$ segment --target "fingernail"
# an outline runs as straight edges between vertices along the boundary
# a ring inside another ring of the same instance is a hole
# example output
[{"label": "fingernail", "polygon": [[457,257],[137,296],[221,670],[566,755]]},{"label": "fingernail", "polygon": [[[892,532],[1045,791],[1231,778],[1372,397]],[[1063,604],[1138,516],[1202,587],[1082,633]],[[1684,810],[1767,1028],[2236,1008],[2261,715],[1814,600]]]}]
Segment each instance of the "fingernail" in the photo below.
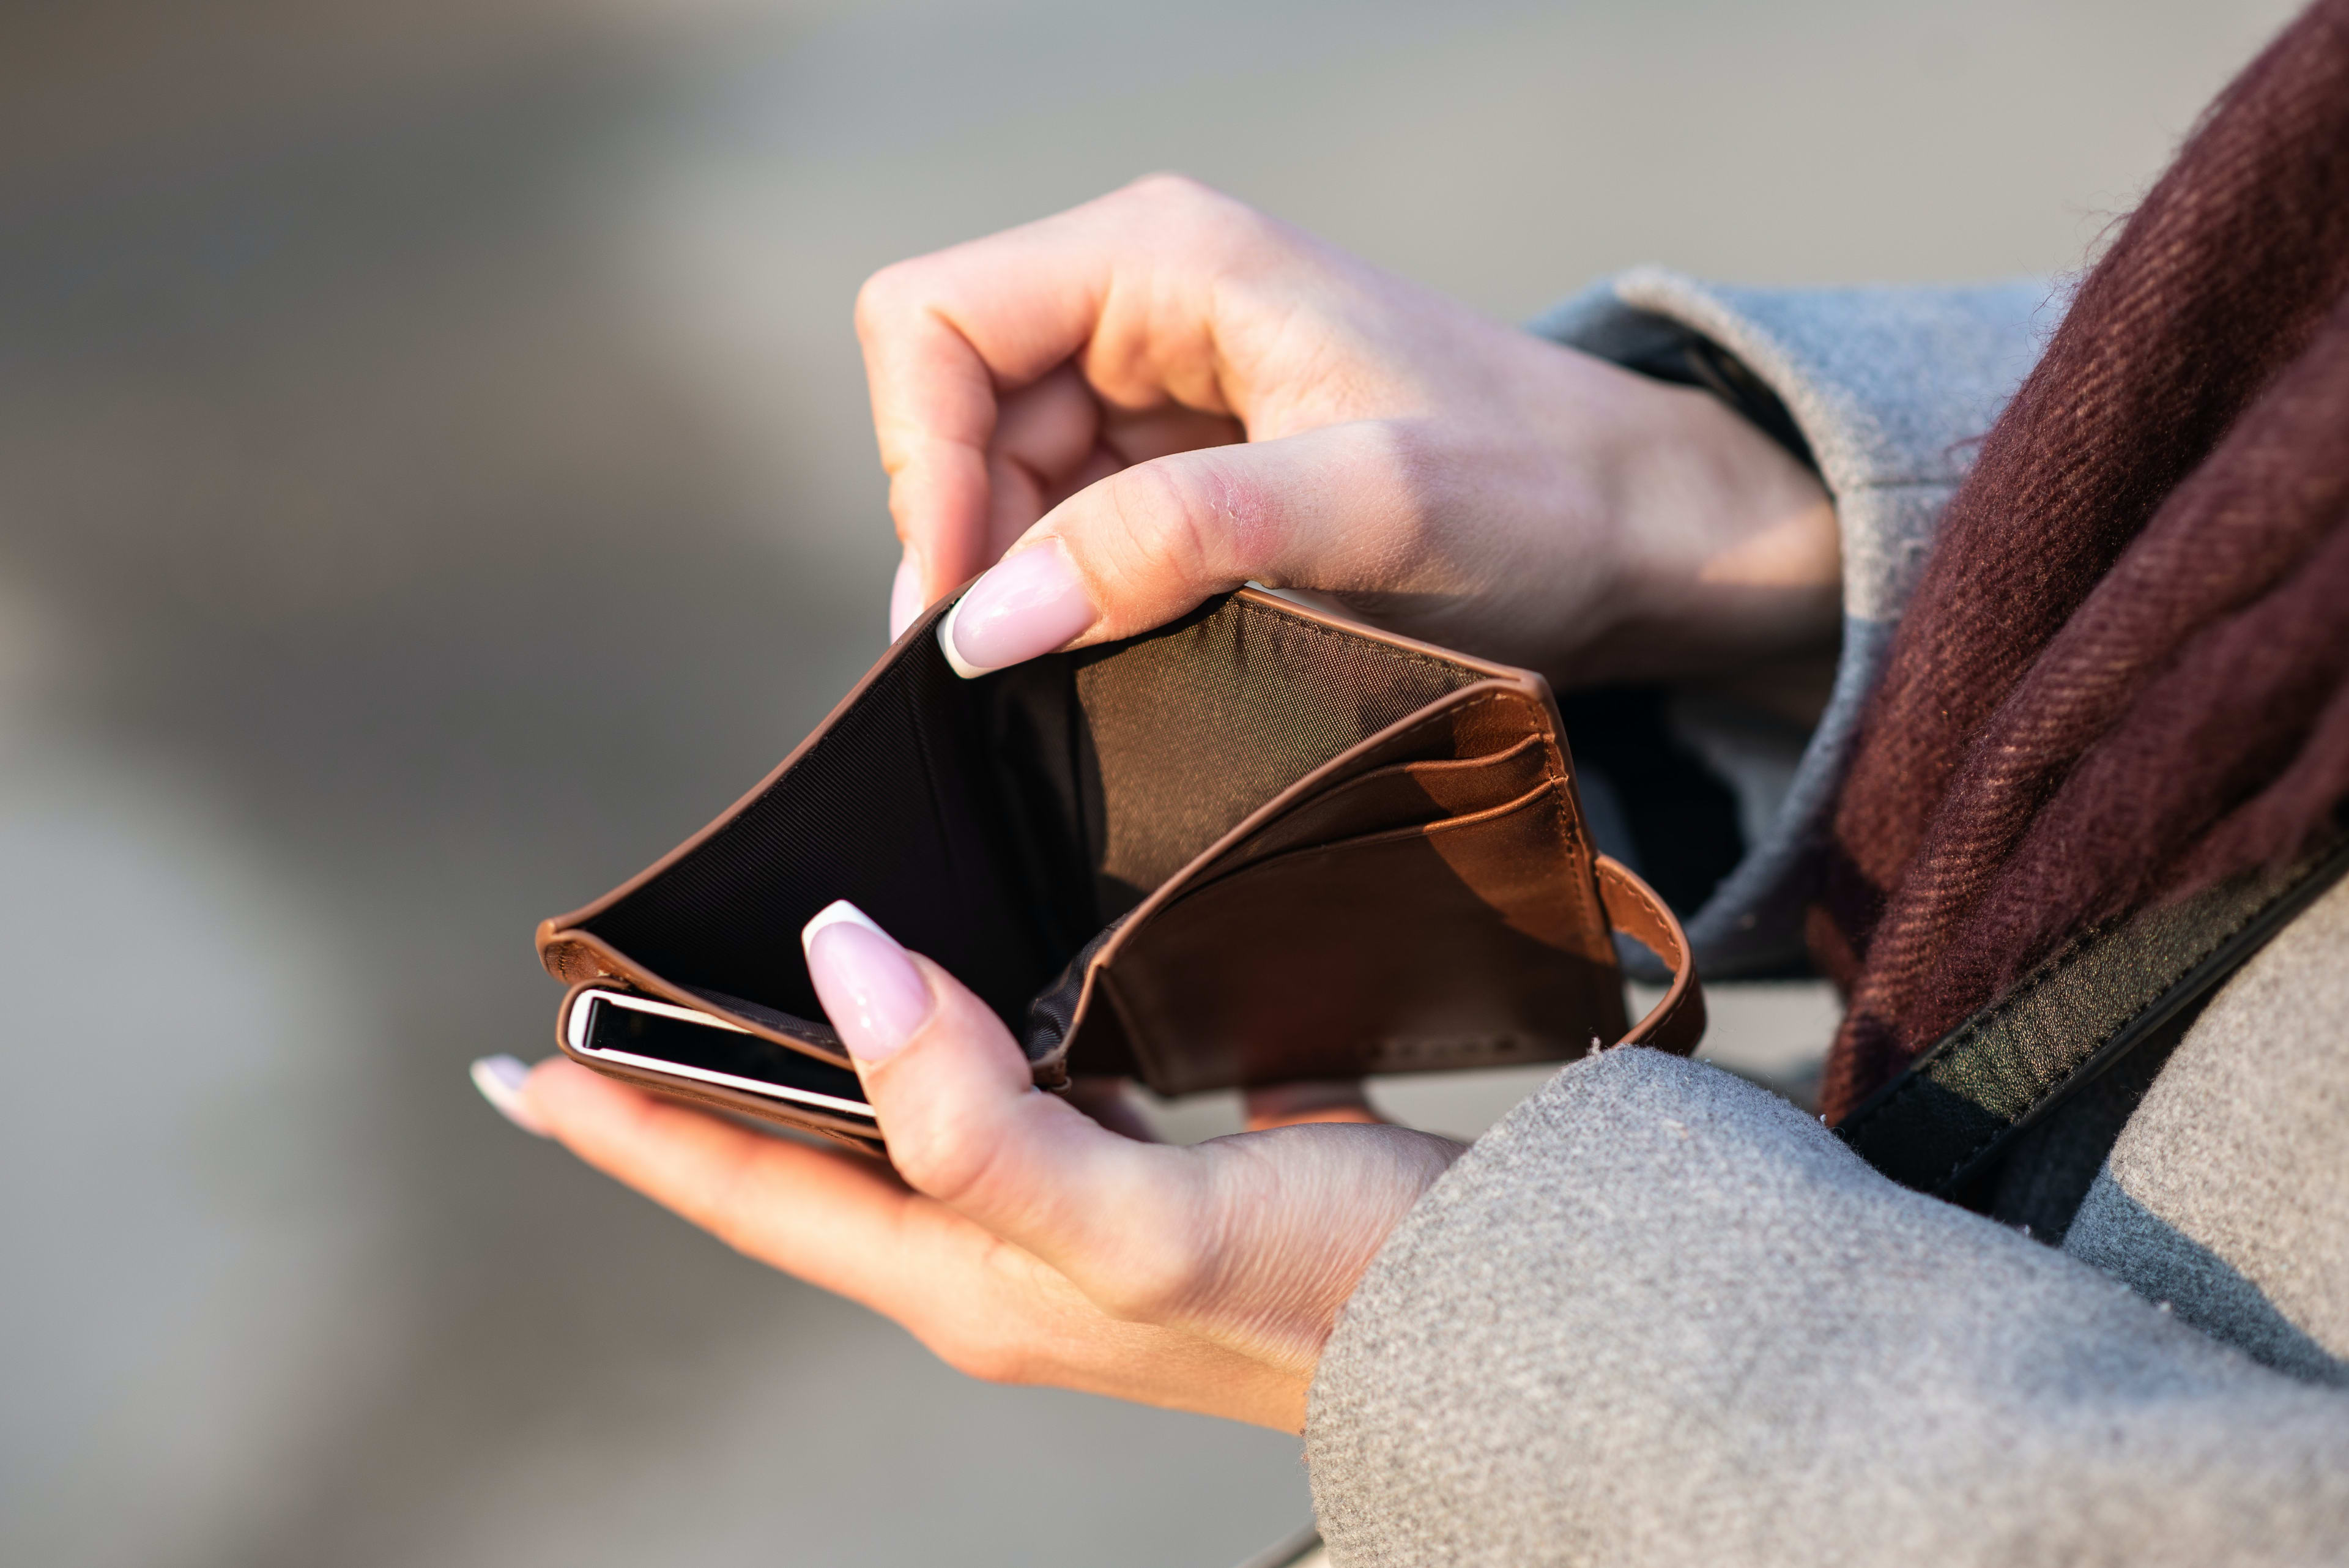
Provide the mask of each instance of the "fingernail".
[{"label": "fingernail", "polygon": [[894,643],[926,607],[921,592],[919,568],[909,551],[901,561],[894,579],[889,606],[890,639]]},{"label": "fingernail", "polygon": [[968,679],[1029,659],[1059,648],[1089,628],[1099,616],[1060,541],[1048,540],[1008,556],[979,579],[940,623],[940,645],[954,671]]},{"label": "fingernail", "polygon": [[513,1125],[538,1137],[550,1137],[549,1129],[526,1103],[523,1090],[532,1068],[512,1054],[497,1054],[475,1060],[469,1069],[473,1085],[488,1103]]},{"label": "fingernail", "polygon": [[802,931],[808,969],[825,1012],[855,1060],[877,1064],[894,1055],[926,1021],[933,1005],[926,983],[901,946],[852,903],[839,899],[820,912]]}]

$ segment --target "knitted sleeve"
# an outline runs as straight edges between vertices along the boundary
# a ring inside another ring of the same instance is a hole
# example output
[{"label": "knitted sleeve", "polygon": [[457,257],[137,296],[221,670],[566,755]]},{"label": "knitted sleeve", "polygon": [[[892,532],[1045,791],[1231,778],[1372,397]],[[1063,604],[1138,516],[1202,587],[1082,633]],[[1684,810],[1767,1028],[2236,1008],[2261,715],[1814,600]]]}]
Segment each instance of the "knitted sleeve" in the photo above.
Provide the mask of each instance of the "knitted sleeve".
[{"label": "knitted sleeve", "polygon": [[[1773,966],[1800,952],[1800,857],[1840,774],[1861,704],[1875,684],[1890,636],[1930,550],[1941,510],[1970,465],[1975,440],[1989,429],[2062,315],[2063,297],[2044,280],[1964,287],[1893,286],[1770,290],[1713,286],[1660,269],[1638,268],[1600,283],[1537,319],[1534,332],[1620,363],[1654,362],[1681,340],[1703,339],[1730,353],[1785,403],[1836,503],[1842,536],[1845,622],[1834,693],[1817,730],[1806,735],[1702,700],[1674,701],[1666,711],[1676,740],[1735,793],[1744,854],[1698,909],[1682,910],[1701,969],[1715,978]],[[1611,710],[1603,704],[1571,720],[1579,761],[1640,742],[1591,732]],[[1596,829],[1607,836],[1612,813],[1603,767],[1588,794]],[[1630,847],[1619,827],[1612,848]]]}]

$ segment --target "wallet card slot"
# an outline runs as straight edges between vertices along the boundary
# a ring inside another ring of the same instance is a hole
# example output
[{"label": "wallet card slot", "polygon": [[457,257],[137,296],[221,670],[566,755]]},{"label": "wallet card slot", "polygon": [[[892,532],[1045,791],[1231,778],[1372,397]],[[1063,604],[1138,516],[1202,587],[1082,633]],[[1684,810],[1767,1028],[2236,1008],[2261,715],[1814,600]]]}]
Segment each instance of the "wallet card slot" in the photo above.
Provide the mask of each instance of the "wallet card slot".
[{"label": "wallet card slot", "polygon": [[1293,850],[1224,874],[1151,911],[1114,950],[1105,974],[1142,1075],[1158,1093],[1418,1068],[1563,1059],[1623,1033],[1621,984],[1587,856],[1561,784],[1547,780],[1517,799],[1482,812]]},{"label": "wallet card slot", "polygon": [[[1474,815],[1514,803],[1564,769],[1539,696],[1498,681],[1475,683],[1360,742],[1289,784],[1257,811],[1257,819],[1182,873],[1179,885],[1153,893],[1140,915],[1249,864],[1303,848]],[[1058,1064],[1082,1024],[1087,1072],[1131,1074],[1134,1064],[1114,1007],[1099,1006],[1091,981],[1097,958],[1112,949],[1131,903],[1103,899],[1101,914],[1108,922],[1033,1001],[1016,1029],[1033,1061]]]},{"label": "wallet card slot", "polygon": [[1159,889],[1256,812],[1328,763],[1450,694],[1491,679],[1485,671],[1415,649],[1400,647],[1242,593],[1219,600],[1149,634],[1068,654],[1099,772],[1103,816],[1098,874],[1131,904]]},{"label": "wallet card slot", "polygon": [[[1558,787],[1554,781],[1545,780],[1512,799],[1477,811],[1451,815],[1434,821],[1368,831],[1343,837],[1304,845],[1228,867],[1219,864],[1192,889],[1186,889],[1170,901],[1169,908],[1203,888],[1234,881],[1288,863],[1395,842],[1440,843],[1455,836],[1470,833],[1487,822],[1525,814],[1559,798]],[[1571,828],[1560,828],[1570,847]]]},{"label": "wallet card slot", "polygon": [[1303,801],[1220,856],[1206,871],[1209,877],[1227,875],[1245,866],[1297,849],[1337,843],[1392,830],[1425,826],[1507,805],[1547,782],[1548,757],[1540,736],[1528,735],[1499,753],[1487,756],[1398,763],[1364,773]]},{"label": "wallet card slot", "polygon": [[[1327,764],[1319,781],[1273,819],[1204,865],[1185,872],[1186,887],[1171,894],[1180,899],[1191,888],[1279,854],[1398,829],[1408,829],[1508,805],[1544,784],[1551,757],[1547,731],[1537,711],[1516,694],[1490,692],[1464,703],[1448,703],[1407,729],[1378,738]],[[1104,903],[1105,924],[1078,950],[1055,980],[1034,998],[1018,1030],[1031,1059],[1049,1058],[1072,1033],[1081,1007],[1090,964],[1125,923],[1129,907]]]}]

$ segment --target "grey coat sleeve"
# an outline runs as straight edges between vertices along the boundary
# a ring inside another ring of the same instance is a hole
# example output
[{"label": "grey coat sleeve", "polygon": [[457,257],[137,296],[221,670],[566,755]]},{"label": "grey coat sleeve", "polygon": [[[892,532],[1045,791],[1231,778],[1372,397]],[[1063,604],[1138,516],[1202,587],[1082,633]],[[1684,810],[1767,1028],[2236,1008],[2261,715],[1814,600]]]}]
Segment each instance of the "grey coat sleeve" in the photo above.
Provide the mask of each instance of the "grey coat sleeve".
[{"label": "grey coat sleeve", "polygon": [[1318,1511],[1333,1561],[1343,1568],[1607,1563],[1619,1565],[2215,1564],[2335,1562],[2349,1549],[2349,1397],[2291,1379],[2214,1342],[2082,1261],[1883,1179],[1792,1106],[1715,1069],[1632,1047],[1572,1064],[1477,1144],[1405,1219],[1350,1301],[1316,1375],[1306,1436]]},{"label": "grey coat sleeve", "polygon": [[[1793,1106],[1711,1067],[1630,1048],[1570,1065],[1477,1143],[1405,1218],[1350,1301],[1316,1374],[1305,1437],[1322,1530],[1339,1565],[1827,1565],[2319,1563],[2349,1557],[2349,1282],[2339,1228],[2348,1210],[2349,890],[2306,914],[2217,997],[2127,1130],[2062,1251],[1883,1179]],[[1847,633],[1837,701],[1803,755],[1777,822],[1692,925],[1717,972],[1791,924],[1794,857],[1826,801],[1856,716],[1968,452],[2031,361],[2052,306],[2045,288],[1754,294],[1638,272],[1554,312],[1543,329],[1597,352],[1637,356],[1640,333],[1698,332],[1735,353],[1779,390],[1816,452],[1846,530]]]},{"label": "grey coat sleeve", "polygon": [[[1840,776],[1861,704],[1875,684],[1889,642],[1934,538],[1941,511],[1970,466],[1975,446],[2037,357],[2066,303],[2059,286],[2039,279],[1977,286],[1758,289],[1713,286],[1658,268],[1637,268],[1599,283],[1534,321],[1532,331],[1607,358],[1634,360],[1677,338],[1705,337],[1735,355],[1781,398],[1808,442],[1838,512],[1845,581],[1843,639],[1834,693],[1817,729],[1807,735],[1700,698],[1676,701],[1672,720],[1687,742],[1738,793],[1745,826],[1744,859],[1685,924],[1702,971],[1714,977],[1769,967],[1800,952],[1801,857]],[[1588,804],[1603,834],[1608,805],[1602,783]]]}]

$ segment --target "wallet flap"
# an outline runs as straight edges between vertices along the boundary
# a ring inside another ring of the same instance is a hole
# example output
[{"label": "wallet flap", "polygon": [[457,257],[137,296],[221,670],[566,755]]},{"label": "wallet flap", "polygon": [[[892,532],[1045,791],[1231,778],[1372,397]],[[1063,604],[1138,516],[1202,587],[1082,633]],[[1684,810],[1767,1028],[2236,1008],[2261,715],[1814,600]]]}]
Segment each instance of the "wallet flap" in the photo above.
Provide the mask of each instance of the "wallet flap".
[{"label": "wallet flap", "polygon": [[[1248,1004],[1234,1001],[1219,1023],[1170,1023],[1160,1010],[1132,997],[1114,1003],[1102,981],[1136,943],[1147,943],[1162,911],[1278,846],[1293,855],[1313,846],[1275,837],[1356,784],[1398,765],[1516,756],[1526,742],[1535,742],[1534,777],[1555,791],[1536,845],[1510,869],[1528,873],[1554,905],[1539,921],[1548,958],[1521,952],[1509,972],[1523,975],[1527,965],[1576,970],[1571,1005],[1556,989],[1557,974],[1547,975],[1545,1005],[1570,1013],[1573,1025],[1612,1039],[1620,1029],[1620,976],[1599,907],[1594,868],[1547,686],[1526,671],[1507,671],[1456,689],[1324,763],[1260,805],[1083,949],[1030,1007],[1019,1033],[1041,1083],[1059,1084],[1071,1075],[1141,1075],[1163,1094],[1211,1086],[1164,1065],[1194,1050],[1237,1062],[1215,1037],[1246,1033]],[[1232,934],[1209,936],[1208,946],[1230,953],[1226,971],[1295,948],[1317,929],[1317,912],[1405,908],[1415,898],[1452,896],[1436,929],[1478,922],[1493,911],[1448,866],[1392,852],[1384,857],[1396,879],[1384,899],[1358,888],[1317,900],[1308,896],[1275,928],[1289,935],[1270,941]],[[1588,1037],[1522,1031],[1506,1040],[1487,1028],[1483,1064],[1560,1054],[1558,1041]],[[1431,953],[1380,950],[1376,921],[1355,951],[1357,968],[1424,971],[1436,961]],[[1433,1050],[1340,1035],[1333,1046],[1363,1061],[1416,1052],[1416,1065],[1433,1064]],[[1448,994],[1464,995],[1475,982],[1463,971],[1439,981]],[[1477,950],[1486,956],[1515,939],[1495,934]],[[1464,1066],[1476,1053],[1459,1044],[1450,1049]],[[1285,888],[1299,882],[1293,867],[1278,877]],[[1178,937],[1168,947],[1187,952],[1189,940]],[[1256,986],[1258,994],[1280,989],[1274,981]]]},{"label": "wallet flap", "polygon": [[1295,779],[1451,691],[1490,680],[1495,667],[1367,633],[1250,590],[1212,601],[1171,625],[1112,645],[1050,656],[968,681],[952,673],[934,632],[949,605],[935,606],[780,767],[698,834],[608,895],[542,928],[542,961],[561,978],[614,972],[663,994],[687,992],[743,998],[791,1023],[768,1026],[829,1059],[819,1006],[799,950],[798,929],[833,898],[850,898],[905,944],[939,961],[1015,1026],[1054,974],[1113,920]]}]

